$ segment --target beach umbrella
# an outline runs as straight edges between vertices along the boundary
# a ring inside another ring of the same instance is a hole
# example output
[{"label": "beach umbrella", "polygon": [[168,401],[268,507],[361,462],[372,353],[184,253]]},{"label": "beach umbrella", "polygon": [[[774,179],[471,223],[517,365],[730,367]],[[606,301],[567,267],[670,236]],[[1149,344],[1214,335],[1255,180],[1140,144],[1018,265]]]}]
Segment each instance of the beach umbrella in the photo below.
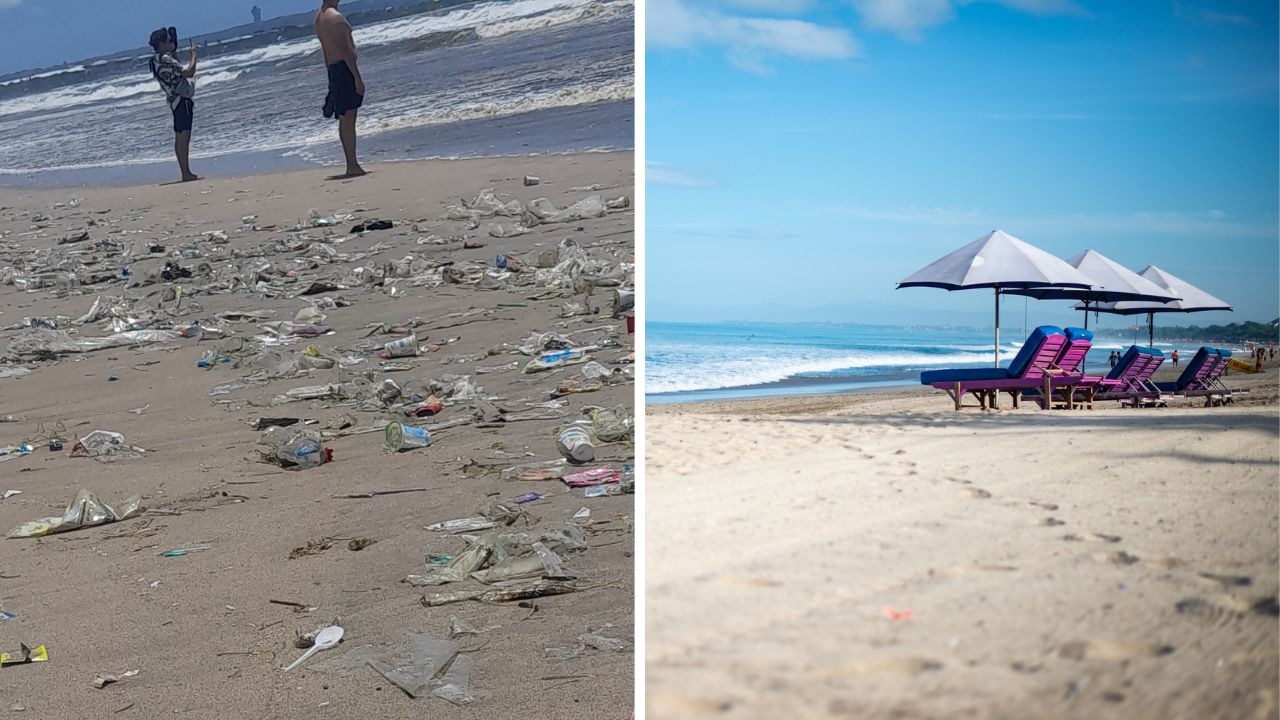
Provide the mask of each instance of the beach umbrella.
[{"label": "beach umbrella", "polygon": [[1232,305],[1151,264],[1142,272],[1141,276],[1166,289],[1178,299],[1168,303],[1159,303],[1136,301],[1125,301],[1100,304],[1095,308],[1097,312],[1122,315],[1148,314],[1149,346],[1154,344],[1154,314],[1162,312],[1180,312],[1185,313],[1211,311],[1233,311]]},{"label": "beach umbrella", "polygon": [[1091,303],[1109,303],[1121,301],[1140,301],[1160,303],[1168,303],[1179,299],[1171,291],[1124,267],[1094,250],[1089,249],[1065,261],[1093,280],[1093,284],[1088,288],[1043,287],[1007,289],[1004,294],[1024,295],[1038,299],[1082,300],[1084,309],[1084,328],[1088,328],[1088,311]]},{"label": "beach umbrella", "polygon": [[983,288],[993,288],[995,303],[995,365],[999,366],[999,301],[1001,291],[1012,288],[1050,287],[1068,287],[1087,289],[1093,285],[1092,281],[1077,269],[1056,257],[1000,230],[993,231],[937,260],[898,283],[897,287],[935,287],[950,291]]}]

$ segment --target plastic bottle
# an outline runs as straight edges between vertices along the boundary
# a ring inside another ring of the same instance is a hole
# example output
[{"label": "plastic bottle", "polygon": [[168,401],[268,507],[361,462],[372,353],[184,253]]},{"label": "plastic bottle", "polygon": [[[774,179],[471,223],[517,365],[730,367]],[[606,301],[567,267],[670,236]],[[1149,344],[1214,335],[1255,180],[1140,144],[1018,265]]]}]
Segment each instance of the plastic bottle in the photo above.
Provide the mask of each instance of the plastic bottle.
[{"label": "plastic bottle", "polygon": [[281,461],[295,465],[299,469],[307,469],[321,465],[324,461],[323,447],[319,441],[305,435],[299,434],[278,448],[277,456]]},{"label": "plastic bottle", "polygon": [[568,348],[544,353],[534,358],[527,363],[522,372],[527,373],[538,372],[584,361],[589,353],[598,350],[599,346],[588,346],[577,348]]},{"label": "plastic bottle", "polygon": [[564,429],[558,437],[557,446],[560,453],[568,460],[575,463],[586,463],[594,460],[594,448],[589,434],[582,426],[574,425]]}]

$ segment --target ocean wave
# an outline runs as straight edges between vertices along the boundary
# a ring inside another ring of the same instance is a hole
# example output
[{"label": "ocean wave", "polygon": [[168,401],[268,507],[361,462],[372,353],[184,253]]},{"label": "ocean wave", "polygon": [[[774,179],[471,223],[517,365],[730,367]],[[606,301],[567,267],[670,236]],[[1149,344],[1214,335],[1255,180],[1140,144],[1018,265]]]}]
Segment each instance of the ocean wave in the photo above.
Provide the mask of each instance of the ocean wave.
[{"label": "ocean wave", "polygon": [[[149,74],[133,76],[114,82],[77,85],[46,92],[0,101],[0,117],[25,113],[61,111],[108,101],[122,100],[145,94],[159,95],[161,91],[159,85]],[[235,80],[242,74],[241,69],[200,75],[195,80],[197,91],[202,87]],[[140,83],[138,77],[145,77]]]},{"label": "ocean wave", "polygon": [[489,101],[453,102],[443,107],[424,108],[420,113],[397,113],[393,116],[373,119],[363,123],[362,133],[375,134],[410,128],[421,127],[473,120],[505,117],[542,110],[612,101],[630,100],[634,98],[634,82],[629,78],[524,94],[518,97]]},{"label": "ocean wave", "polygon": [[476,36],[487,39],[499,37],[515,33],[539,30],[555,26],[587,21],[597,21],[611,19],[621,14],[632,7],[631,2],[613,2],[606,5],[593,3],[560,10],[549,11],[535,16],[500,22],[482,26],[476,28]]},{"label": "ocean wave", "polygon": [[54,77],[59,75],[77,73],[83,72],[86,69],[84,65],[77,65],[72,67],[54,70],[35,74],[2,82],[0,82],[0,86],[7,86],[19,84],[33,80]]},{"label": "ocean wave", "polygon": [[[669,350],[663,349],[656,350],[651,346],[646,367],[646,393],[685,392],[757,385],[778,382],[800,376],[838,376],[841,372],[882,368],[887,371],[908,371],[924,368],[971,365],[991,362],[990,347],[983,352],[959,352],[942,354],[896,351],[877,351],[821,357],[807,356],[802,352],[789,355],[785,353],[732,357],[710,353],[703,357],[690,357],[685,353],[675,353],[679,359],[667,361]],[[1008,360],[1016,355],[1016,350],[1001,350],[1001,360]]]},{"label": "ocean wave", "polygon": [[[537,30],[554,25],[590,20],[619,13],[625,8],[632,8],[634,0],[617,0],[607,3],[596,0],[516,0],[505,2],[490,2],[439,14],[421,14],[354,28],[353,33],[357,47],[364,52],[377,47],[437,35],[450,35],[463,31],[474,31],[479,37],[495,37],[513,32]],[[308,37],[209,60],[206,66],[216,68],[245,67],[303,57],[320,52],[320,45],[315,38]]]}]

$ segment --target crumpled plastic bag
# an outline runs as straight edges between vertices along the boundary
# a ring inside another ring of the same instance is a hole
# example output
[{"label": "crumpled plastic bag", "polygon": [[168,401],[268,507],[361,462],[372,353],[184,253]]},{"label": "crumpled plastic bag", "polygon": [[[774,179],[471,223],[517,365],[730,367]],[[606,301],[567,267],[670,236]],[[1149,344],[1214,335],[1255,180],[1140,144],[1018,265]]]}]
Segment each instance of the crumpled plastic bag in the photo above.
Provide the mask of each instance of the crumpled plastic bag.
[{"label": "crumpled plastic bag", "polygon": [[469,377],[447,374],[429,383],[427,389],[442,401],[448,404],[473,400],[478,396],[479,388],[471,382]]},{"label": "crumpled plastic bag", "polygon": [[598,408],[591,411],[590,416],[592,424],[593,433],[601,442],[614,442],[630,439],[634,432],[634,418],[625,406],[619,406],[612,409]]},{"label": "crumpled plastic bag", "polygon": [[469,200],[464,199],[460,205],[451,205],[447,207],[445,215],[446,219],[459,220],[467,220],[498,215],[503,216],[519,216],[524,212],[524,208],[519,201],[506,194],[499,195],[491,188],[481,190],[475,197]]},{"label": "crumpled plastic bag", "polygon": [[26,538],[37,537],[115,522],[136,517],[144,511],[139,495],[127,499],[118,512],[100,501],[90,490],[82,489],[68,506],[61,517],[50,517],[42,518],[19,525],[6,534],[11,538]]},{"label": "crumpled plastic bag", "polygon": [[517,348],[523,355],[538,355],[544,352],[572,347],[572,341],[568,338],[553,332],[533,333]]},{"label": "crumpled plastic bag", "polygon": [[103,462],[110,462],[118,459],[138,457],[146,451],[142,448],[129,445],[122,434],[116,432],[101,430],[96,430],[81,438],[72,449],[71,457],[91,457]]},{"label": "crumpled plastic bag", "polygon": [[532,201],[528,204],[529,213],[544,223],[550,223],[569,222],[606,216],[608,210],[601,195],[595,194],[582,199],[563,209],[559,209],[548,198],[539,198]]},{"label": "crumpled plastic bag", "polygon": [[178,332],[157,330],[137,330],[118,333],[110,336],[73,339],[65,330],[36,329],[10,339],[8,346],[9,353],[16,356],[27,356],[45,353],[72,353],[87,352],[110,348],[170,341],[180,338]]}]

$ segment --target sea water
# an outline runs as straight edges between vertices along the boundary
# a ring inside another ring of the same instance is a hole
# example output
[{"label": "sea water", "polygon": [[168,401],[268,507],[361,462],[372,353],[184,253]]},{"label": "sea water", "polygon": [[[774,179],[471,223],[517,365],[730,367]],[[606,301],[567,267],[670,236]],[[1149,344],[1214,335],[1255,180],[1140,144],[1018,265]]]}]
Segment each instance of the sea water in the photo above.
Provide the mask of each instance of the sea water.
[{"label": "sea water", "polygon": [[[645,400],[652,403],[838,392],[890,385],[917,385],[922,370],[957,367],[991,367],[993,363],[993,333],[990,328],[906,327],[832,323],[674,323],[652,322],[646,324]],[[1090,371],[1106,372],[1110,351],[1126,349],[1131,343],[1118,338],[1096,337],[1085,364]],[[1022,346],[1021,329],[1001,328],[1000,364],[1007,365]]]},{"label": "sea water", "polygon": [[[355,26],[360,68],[368,90],[359,120],[362,160],[376,161],[577,152],[633,147],[634,46],[634,0],[511,0],[466,4]],[[147,68],[148,55],[137,50],[56,70],[13,75],[0,82],[0,136],[6,145],[0,157],[0,184],[130,181],[172,175],[172,118],[161,91]],[[328,83],[320,51],[307,25],[226,39],[200,50],[192,148],[193,166],[221,173],[293,168],[341,162],[336,122],[321,115]],[[185,37],[178,58],[186,62]]]}]

